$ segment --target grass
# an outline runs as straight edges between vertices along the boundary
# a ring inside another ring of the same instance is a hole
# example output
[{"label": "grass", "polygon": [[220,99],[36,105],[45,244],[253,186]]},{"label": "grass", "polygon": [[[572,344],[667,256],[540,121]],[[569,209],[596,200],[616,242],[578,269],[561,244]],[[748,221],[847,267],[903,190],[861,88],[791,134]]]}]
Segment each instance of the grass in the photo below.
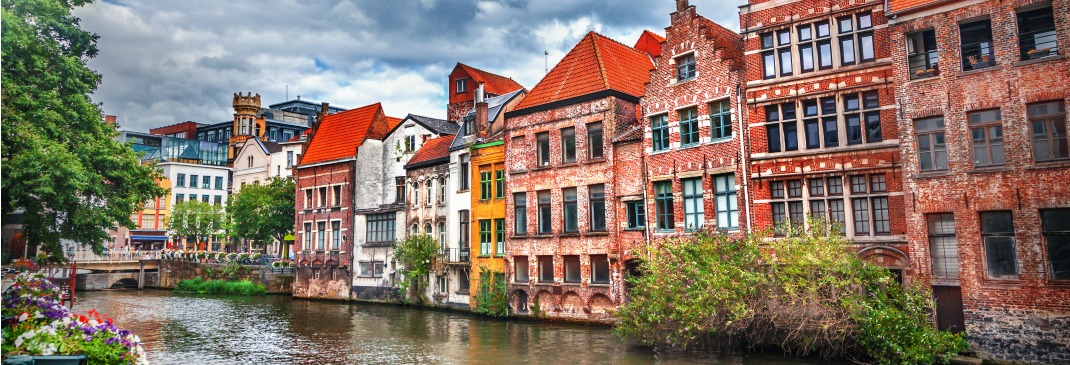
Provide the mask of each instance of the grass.
[{"label": "grass", "polygon": [[258,295],[264,295],[266,292],[264,285],[255,284],[248,280],[236,281],[212,280],[204,280],[199,278],[188,280],[182,280],[175,286],[175,292],[185,293],[243,295],[247,296]]}]

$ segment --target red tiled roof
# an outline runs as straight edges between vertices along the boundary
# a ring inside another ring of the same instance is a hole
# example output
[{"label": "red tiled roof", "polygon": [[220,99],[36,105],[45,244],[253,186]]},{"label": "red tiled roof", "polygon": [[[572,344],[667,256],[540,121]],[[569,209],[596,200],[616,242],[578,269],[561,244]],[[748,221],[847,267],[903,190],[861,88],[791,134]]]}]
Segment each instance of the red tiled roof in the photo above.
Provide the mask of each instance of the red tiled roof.
[{"label": "red tiled roof", "polygon": [[938,0],[890,0],[889,3],[889,12],[899,12],[904,10],[916,8],[923,7],[932,3],[941,2]]},{"label": "red tiled roof", "polygon": [[449,148],[454,136],[450,135],[446,135],[425,141],[421,147],[413,156],[406,165],[406,169],[411,165],[415,165],[421,163],[449,156]]},{"label": "red tiled roof", "polygon": [[383,115],[381,103],[376,103],[366,106],[334,114],[330,114],[323,119],[309,144],[308,148],[301,160],[302,165],[341,159],[355,156],[357,147],[361,145],[375,121]]},{"label": "red tiled roof", "polygon": [[288,140],[285,142],[295,142],[299,140],[303,137],[307,135],[311,129],[307,129],[302,132]]},{"label": "red tiled roof", "polygon": [[648,53],[652,57],[658,57],[661,53],[661,45],[665,40],[665,38],[649,30],[644,30],[635,44],[634,48],[640,51]]},{"label": "red tiled roof", "polygon": [[516,110],[527,108],[611,89],[641,98],[645,92],[645,84],[649,82],[650,70],[654,68],[647,54],[591,31],[532,89],[521,103],[517,106]]},{"label": "red tiled roof", "polygon": [[390,131],[396,128],[396,126],[400,124],[403,120],[403,118],[399,118],[387,116],[386,118],[387,124],[387,130]]},{"label": "red tiled roof", "polygon": [[500,95],[524,88],[519,84],[510,78],[495,74],[469,66],[459,62],[457,66],[463,68],[473,80],[473,87],[480,82],[484,82],[484,88],[485,92]]}]

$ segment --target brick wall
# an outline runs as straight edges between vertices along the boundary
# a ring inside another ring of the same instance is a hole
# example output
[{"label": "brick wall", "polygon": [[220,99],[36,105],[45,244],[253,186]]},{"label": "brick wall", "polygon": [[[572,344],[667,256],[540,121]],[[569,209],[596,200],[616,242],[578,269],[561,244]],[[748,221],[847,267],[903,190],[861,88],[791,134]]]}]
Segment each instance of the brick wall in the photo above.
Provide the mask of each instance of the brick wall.
[{"label": "brick wall", "polygon": [[[341,299],[349,299],[349,270],[352,260],[352,220],[353,161],[344,161],[336,163],[309,167],[300,167],[295,170],[296,194],[295,241],[294,245],[295,259],[300,265],[311,265],[296,271],[294,296]],[[310,222],[313,231],[318,230],[318,222],[324,222],[327,229],[331,229],[331,221],[340,221],[341,235],[345,237],[338,250],[334,250],[330,232],[325,235],[327,241],[325,250],[321,250],[316,247],[316,235],[305,230],[305,224]],[[333,194],[332,186],[341,186],[340,206],[333,206],[332,197],[328,196],[327,206],[319,206],[320,187],[327,187],[328,194]],[[309,206],[305,206],[305,192],[308,188],[313,190],[313,200]],[[308,236],[311,247],[304,242]],[[346,283],[342,287],[334,282]]]}]

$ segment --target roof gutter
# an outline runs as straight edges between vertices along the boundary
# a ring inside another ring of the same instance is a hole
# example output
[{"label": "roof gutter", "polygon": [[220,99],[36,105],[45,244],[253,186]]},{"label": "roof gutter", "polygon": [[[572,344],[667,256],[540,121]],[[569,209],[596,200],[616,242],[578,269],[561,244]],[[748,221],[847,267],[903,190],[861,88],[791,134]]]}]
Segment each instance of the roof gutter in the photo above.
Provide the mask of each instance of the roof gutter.
[{"label": "roof gutter", "polygon": [[295,165],[294,168],[299,169],[308,168],[327,165],[344,162],[351,161],[355,161],[357,157],[353,156],[354,157],[349,157],[341,159],[327,161],[315,163]]},{"label": "roof gutter", "polygon": [[407,170],[419,168],[429,166],[436,165],[449,162],[449,156],[436,158],[431,160],[423,161],[404,165],[403,168]]}]

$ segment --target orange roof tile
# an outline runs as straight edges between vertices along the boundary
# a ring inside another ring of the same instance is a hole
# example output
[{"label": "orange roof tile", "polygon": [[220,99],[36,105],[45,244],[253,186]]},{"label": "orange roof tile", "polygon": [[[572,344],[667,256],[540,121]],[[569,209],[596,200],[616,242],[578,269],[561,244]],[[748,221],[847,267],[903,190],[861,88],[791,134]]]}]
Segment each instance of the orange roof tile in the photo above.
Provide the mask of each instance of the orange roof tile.
[{"label": "orange roof tile", "polygon": [[424,142],[420,149],[417,151],[405,166],[405,168],[414,168],[423,166],[427,163],[437,159],[449,157],[449,148],[454,136],[450,135],[445,135]]},{"label": "orange roof tile", "polygon": [[510,78],[495,74],[466,65],[462,63],[458,63],[458,67],[464,68],[474,81],[473,86],[480,82],[484,82],[484,88],[485,92],[500,95],[524,88],[522,86]]},{"label": "orange roof tile", "polygon": [[635,44],[634,48],[640,51],[648,53],[652,57],[658,57],[661,53],[661,45],[665,40],[665,38],[649,30],[644,30]]},{"label": "orange roof tile", "polygon": [[589,32],[528,94],[516,109],[523,109],[606,90],[614,90],[637,97],[642,97],[645,92],[645,84],[649,82],[650,72],[653,67],[648,55],[595,32]]},{"label": "orange roof tile", "polygon": [[377,120],[382,124],[385,120],[380,102],[370,105],[326,116],[321,122],[309,143],[308,148],[301,160],[302,165],[336,160],[355,156],[357,148],[361,145],[372,126]]},{"label": "orange roof tile", "polygon": [[929,4],[941,2],[937,0],[890,0],[889,3],[889,12],[902,12],[900,11],[924,7]]}]

